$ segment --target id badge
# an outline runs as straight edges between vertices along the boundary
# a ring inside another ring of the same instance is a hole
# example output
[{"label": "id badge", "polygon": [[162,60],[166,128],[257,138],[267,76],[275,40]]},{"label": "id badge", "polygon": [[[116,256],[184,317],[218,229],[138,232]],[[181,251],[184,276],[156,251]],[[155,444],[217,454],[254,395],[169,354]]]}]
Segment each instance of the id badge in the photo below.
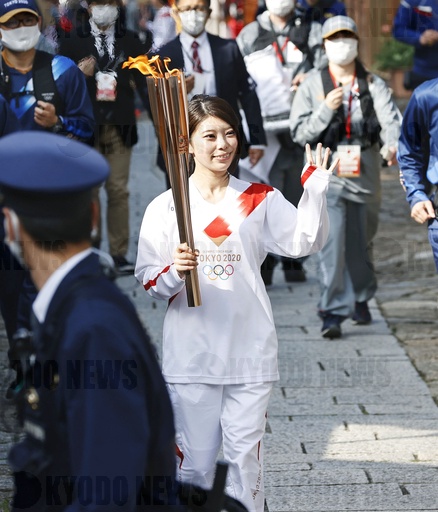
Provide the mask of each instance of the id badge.
[{"label": "id badge", "polygon": [[361,145],[338,145],[337,150],[338,156],[340,160],[337,170],[337,176],[347,178],[356,178],[360,177],[360,169]]},{"label": "id badge", "polygon": [[286,61],[289,63],[300,63],[303,61],[304,57],[303,52],[295,45],[290,41],[289,40],[287,44],[286,57]]},{"label": "id badge", "polygon": [[117,76],[115,72],[111,71],[100,71],[95,74],[96,82],[96,101],[115,101],[117,94]]}]

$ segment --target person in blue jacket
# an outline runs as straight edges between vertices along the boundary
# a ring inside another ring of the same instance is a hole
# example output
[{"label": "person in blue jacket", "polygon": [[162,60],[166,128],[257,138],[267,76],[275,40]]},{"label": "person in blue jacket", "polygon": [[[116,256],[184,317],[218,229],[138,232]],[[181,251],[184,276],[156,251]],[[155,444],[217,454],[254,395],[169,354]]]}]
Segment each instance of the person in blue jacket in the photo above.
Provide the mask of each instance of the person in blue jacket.
[{"label": "person in blue jacket", "polygon": [[437,217],[438,207],[436,188],[438,184],[438,78],[426,82],[416,88],[409,101],[404,114],[397,156],[400,169],[401,182],[406,191],[406,197],[411,209],[411,217],[417,222],[421,224],[427,223],[429,239],[433,252],[436,267],[438,273],[438,222]]},{"label": "person in blue jacket", "polygon": [[[83,74],[71,59],[58,55],[53,55],[36,49],[41,34],[40,29],[42,20],[39,8],[35,0],[0,0],[0,45],[2,49],[0,57],[0,92],[4,95],[19,121],[22,130],[35,130],[55,132],[84,141],[89,141],[93,135],[94,125],[93,109]],[[48,67],[48,71],[41,74]]]},{"label": "person in blue jacket", "polygon": [[23,379],[14,391],[24,435],[9,453],[9,462],[15,477],[15,493],[12,510],[53,511],[89,511],[99,509],[107,511],[176,511],[174,432],[172,409],[154,350],[130,301],[101,270],[98,257],[92,250],[90,233],[97,223],[97,212],[91,191],[108,177],[109,167],[103,156],[85,144],[53,134],[27,131],[14,133],[0,139],[0,190],[4,198],[7,242],[14,254],[29,268],[38,293],[32,308],[33,340],[23,337],[12,349],[13,355],[23,361]]},{"label": "person in blue jacket", "polygon": [[412,90],[425,81],[434,78],[438,78],[438,61],[436,57],[438,40],[438,2],[435,0],[401,0],[400,4],[393,22],[393,34],[394,38],[400,41],[414,46],[415,50],[412,70],[405,74],[405,80],[404,84],[405,88]]}]

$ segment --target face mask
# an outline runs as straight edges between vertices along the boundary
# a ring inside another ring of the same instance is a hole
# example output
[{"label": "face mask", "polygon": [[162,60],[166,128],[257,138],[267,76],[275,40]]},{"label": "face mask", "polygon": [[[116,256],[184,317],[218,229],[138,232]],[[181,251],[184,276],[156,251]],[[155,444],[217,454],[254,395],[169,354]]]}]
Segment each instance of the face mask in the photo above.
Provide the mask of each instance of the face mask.
[{"label": "face mask", "polygon": [[190,10],[183,12],[179,13],[183,30],[194,37],[200,35],[204,30],[207,19],[207,13],[194,10]]},{"label": "face mask", "polygon": [[325,42],[325,51],[329,62],[340,65],[346,65],[351,63],[357,57],[358,53],[358,40],[351,38],[342,38],[331,41],[327,39]]},{"label": "face mask", "polygon": [[40,30],[38,25],[29,27],[21,26],[15,29],[9,30],[0,29],[1,37],[1,43],[8,49],[18,52],[23,52],[34,48],[38,41],[40,34]]},{"label": "face mask", "polygon": [[26,267],[23,256],[22,249],[20,241],[19,232],[19,222],[18,218],[16,214],[13,210],[9,210],[10,214],[14,241],[12,241],[9,235],[12,234],[8,232],[6,218],[4,221],[4,228],[6,235],[5,239],[5,243],[8,247],[11,253],[16,259],[24,268]]},{"label": "face mask", "polygon": [[97,26],[105,27],[114,24],[118,17],[119,13],[117,6],[110,5],[95,5],[91,7],[91,18]]},{"label": "face mask", "polygon": [[283,17],[289,14],[294,10],[295,6],[295,0],[266,0],[266,6],[268,11],[276,16]]}]

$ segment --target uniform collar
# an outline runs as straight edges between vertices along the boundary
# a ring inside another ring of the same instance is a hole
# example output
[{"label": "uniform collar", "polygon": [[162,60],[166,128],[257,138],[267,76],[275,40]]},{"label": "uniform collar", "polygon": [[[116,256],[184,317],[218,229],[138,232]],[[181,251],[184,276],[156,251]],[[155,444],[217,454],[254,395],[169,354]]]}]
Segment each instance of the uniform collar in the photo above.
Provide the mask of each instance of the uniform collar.
[{"label": "uniform collar", "polygon": [[44,323],[48,309],[54,295],[65,276],[80,262],[92,253],[92,249],[90,248],[75,255],[62,264],[48,279],[39,292],[32,306],[33,312],[40,323]]}]

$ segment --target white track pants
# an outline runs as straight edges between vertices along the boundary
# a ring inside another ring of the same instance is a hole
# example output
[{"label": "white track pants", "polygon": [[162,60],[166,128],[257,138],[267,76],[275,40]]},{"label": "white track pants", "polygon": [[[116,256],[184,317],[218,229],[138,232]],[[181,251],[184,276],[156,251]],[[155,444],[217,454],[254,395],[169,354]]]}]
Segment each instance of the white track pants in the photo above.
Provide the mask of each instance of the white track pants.
[{"label": "white track pants", "polygon": [[215,463],[222,444],[224,459],[229,465],[226,493],[239,500],[252,512],[264,512],[264,491],[262,466],[263,460],[262,440],[265,430],[267,407],[273,383],[264,383],[228,385],[186,384],[167,384],[174,411],[176,429],[177,461],[177,476],[182,481],[195,484],[205,488],[211,488],[214,479]]}]

